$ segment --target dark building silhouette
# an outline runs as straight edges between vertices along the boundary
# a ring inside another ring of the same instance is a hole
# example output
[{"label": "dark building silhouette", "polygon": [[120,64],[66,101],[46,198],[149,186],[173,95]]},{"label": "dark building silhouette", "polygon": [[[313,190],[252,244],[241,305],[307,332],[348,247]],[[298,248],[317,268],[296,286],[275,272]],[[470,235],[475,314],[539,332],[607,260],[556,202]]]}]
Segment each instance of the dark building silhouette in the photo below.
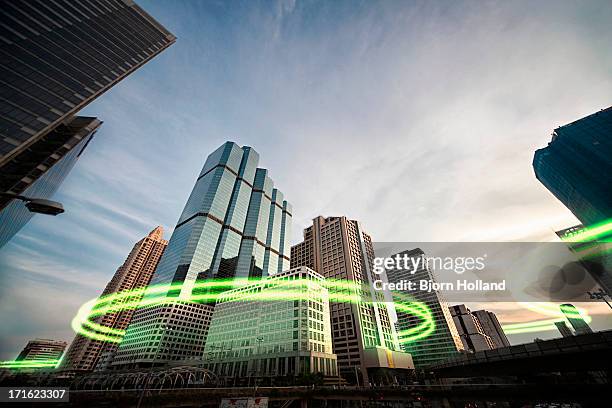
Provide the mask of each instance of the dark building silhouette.
[{"label": "dark building silhouette", "polygon": [[592,330],[588,324],[584,319],[578,309],[574,305],[567,303],[560,306],[561,311],[569,322],[576,334],[585,334],[592,333]]},{"label": "dark building silhouette", "polygon": [[[93,118],[74,117],[77,112],[173,43],[175,37],[131,0],[74,0],[35,1],[13,0],[0,2],[0,192],[15,194],[37,194],[37,198],[49,198],[55,191],[101,122]],[[0,231],[0,247],[10,239],[27,221],[30,217],[18,216],[11,219],[11,227]],[[0,211],[7,209],[13,199],[0,196]],[[63,169],[46,179],[42,176],[61,164]],[[71,157],[69,151],[76,148],[80,152]],[[9,215],[13,217],[14,208]]]},{"label": "dark building silhouette", "polygon": [[573,332],[571,330],[567,325],[565,321],[559,321],[555,322],[555,325],[559,331],[563,338],[564,337],[569,337],[573,336]]},{"label": "dark building silhouette", "polygon": [[548,146],[535,152],[533,165],[537,179],[566,206],[586,227],[612,218],[612,107],[605,109],[554,130],[551,141]]},{"label": "dark building silhouette", "polygon": [[67,345],[67,343],[63,341],[44,339],[35,339],[29,341],[24,348],[19,354],[15,360],[20,361],[35,360],[33,361],[48,360],[59,361]]},{"label": "dark building silhouette", "polygon": [[[0,180],[1,191],[19,191],[22,196],[41,198],[49,198],[56,192],[94,136],[101,123],[98,119],[91,117],[76,117],[64,124],[60,125],[28,149],[27,156],[24,160],[13,161],[8,163]],[[34,215],[19,200],[5,201],[6,205],[0,212],[0,248],[10,240]],[[15,181],[9,176],[19,174],[23,176]]]}]

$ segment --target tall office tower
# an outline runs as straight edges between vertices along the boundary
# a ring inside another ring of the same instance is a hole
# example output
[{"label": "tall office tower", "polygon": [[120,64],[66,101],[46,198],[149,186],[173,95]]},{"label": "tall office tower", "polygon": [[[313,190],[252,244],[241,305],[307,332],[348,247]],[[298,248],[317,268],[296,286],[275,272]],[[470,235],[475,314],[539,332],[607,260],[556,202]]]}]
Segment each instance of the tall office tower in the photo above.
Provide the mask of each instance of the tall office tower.
[{"label": "tall office tower", "polygon": [[59,361],[61,358],[67,345],[67,343],[63,341],[44,339],[35,339],[28,342],[24,348],[19,354],[16,359],[17,361],[38,360],[50,361],[53,360]]},{"label": "tall office tower", "polygon": [[[279,273],[258,282],[225,292],[221,295],[216,304],[205,347],[204,358],[206,367],[221,377],[231,378],[237,384],[248,385],[252,378],[297,376],[303,374],[320,372],[327,376],[337,376],[336,356],[332,352],[332,346],[328,289],[322,284],[325,278],[305,266]],[[292,293],[290,298],[282,297],[283,293]]]},{"label": "tall office tower", "polygon": [[374,371],[380,372],[387,368],[412,369],[412,361],[401,352],[396,333],[389,315],[389,306],[381,292],[373,289],[372,269],[374,254],[371,238],[357,221],[350,220],[343,216],[325,218],[320,216],[313,219],[313,225],[304,229],[304,241],[291,248],[291,268],[305,266],[314,270],[326,278],[347,280],[363,285],[359,294],[364,301],[359,303],[331,303],[333,350],[338,359],[338,367],[342,376],[350,380],[354,379],[361,384],[367,383]]},{"label": "tall office tower", "polygon": [[[124,263],[118,268],[113,277],[102,293],[102,297],[116,293],[144,288],[148,285],[162,255],[168,243],[163,237],[163,228],[159,225],[145,237],[136,243]],[[60,369],[75,372],[90,371],[94,369],[101,356],[106,353],[113,353],[119,345],[114,343],[96,340],[77,334],[63,360]],[[134,309],[127,309],[119,312],[108,313],[95,319],[97,324],[117,330],[125,330],[130,323],[134,313]],[[137,294],[119,301],[114,301],[113,304],[118,306],[122,303],[131,302],[138,302],[143,296]]]},{"label": "tall office tower", "polygon": [[462,342],[464,349],[469,350],[473,352],[485,350],[489,350],[495,348],[495,344],[491,338],[484,331],[477,317],[464,305],[450,306],[450,312]]},{"label": "tall office tower", "polygon": [[488,335],[492,339],[494,344],[494,348],[507,347],[511,345],[507,337],[502,328],[496,315],[492,312],[484,310],[478,310],[476,311],[472,311],[472,313],[478,320],[483,330],[484,334]]},{"label": "tall office tower", "polygon": [[[288,266],[288,241],[291,235],[291,207],[279,190],[275,189],[266,169],[256,168],[260,157],[251,147],[240,147],[232,142],[226,142],[208,157],[175,228],[167,248],[151,281],[152,285],[174,285],[160,296],[167,297],[169,304],[189,305],[193,313],[208,321],[213,309],[212,305],[191,302],[192,292],[196,281],[211,278],[242,278],[267,276],[280,272]],[[139,366],[164,363],[173,359],[172,351],[181,345],[181,340],[175,341],[173,336],[157,336],[145,334],[165,331],[163,308],[144,308],[138,312],[138,325],[130,325],[112,365],[116,367],[127,364]],[[184,351],[182,358],[201,358],[202,350],[194,348]],[[183,324],[179,321],[174,323],[172,329],[176,331],[189,329],[188,322],[185,318]],[[207,326],[198,332],[198,342],[203,345]]]},{"label": "tall office tower", "polygon": [[[35,198],[49,198],[61,180],[58,174],[66,173],[71,166],[67,166],[46,179],[41,178],[44,174],[67,160],[59,160],[71,149],[81,149],[77,139],[84,139],[100,125],[91,118],[73,117],[77,112],[173,43],[176,38],[137,5],[130,0],[54,1],[36,1],[15,0],[0,2],[0,114],[0,192],[15,194],[41,194]],[[2,233],[11,236],[25,223],[23,217],[14,223],[13,228]],[[11,202],[11,197],[0,197],[0,211]],[[34,184],[44,184],[35,190],[25,191]],[[8,237],[1,237],[0,244],[7,241]]]},{"label": "tall office tower", "polygon": [[570,304],[563,304],[559,307],[561,311],[569,322],[576,334],[576,335],[592,333],[592,330],[582,316],[580,312],[574,305]]},{"label": "tall office tower", "polygon": [[564,337],[572,337],[573,335],[572,331],[571,330],[567,325],[565,321],[559,321],[555,322],[555,325],[559,331],[563,338]]},{"label": "tall office tower", "polygon": [[[87,146],[102,123],[94,117],[74,117],[42,137],[40,141],[34,144],[17,160],[10,161],[2,167],[2,175],[0,179],[0,192],[19,192],[22,196],[37,198],[50,198],[57,190]],[[33,216],[20,200],[9,201],[0,196],[0,248],[6,244]]]},{"label": "tall office tower", "polygon": [[548,146],[536,151],[533,162],[536,177],[553,194],[586,226],[606,221],[612,218],[612,149],[612,107],[605,109],[554,130],[551,141]]},{"label": "tall office tower", "polygon": [[[463,349],[463,345],[448,306],[439,292],[435,290],[429,291],[422,291],[418,290],[411,292],[411,296],[416,301],[424,303],[432,313],[435,329],[429,336],[407,342],[403,340],[402,333],[412,329],[422,323],[418,317],[402,312],[397,312],[397,324],[399,338],[403,349],[411,354],[416,368],[421,368],[439,361],[456,356],[459,351]],[[427,262],[419,262],[419,266],[416,271],[405,269],[391,269],[387,270],[388,281],[395,283],[402,281],[415,281],[418,288],[421,280],[436,282],[434,274]],[[425,258],[425,254],[419,247],[392,256],[407,257],[411,259],[416,258]]]}]

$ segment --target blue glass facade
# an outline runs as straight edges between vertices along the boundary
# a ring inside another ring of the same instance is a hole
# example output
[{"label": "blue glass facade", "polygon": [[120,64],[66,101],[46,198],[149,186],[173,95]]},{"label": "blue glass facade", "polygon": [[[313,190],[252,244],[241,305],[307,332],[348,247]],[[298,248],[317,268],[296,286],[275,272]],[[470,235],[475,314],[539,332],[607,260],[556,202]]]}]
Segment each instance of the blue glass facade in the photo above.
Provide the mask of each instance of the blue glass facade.
[{"label": "blue glass facade", "polygon": [[289,264],[289,245],[291,218],[291,206],[285,201],[282,193],[274,187],[266,169],[256,168],[260,157],[251,147],[240,147],[232,142],[226,142],[208,157],[183,210],[164,254],[152,280],[151,284],[183,283],[180,292],[168,295],[189,299],[195,280],[213,277],[250,277],[271,275],[287,268]]},{"label": "blue glass facade", "polygon": [[533,163],[536,177],[552,193],[586,226],[612,218],[612,106],[596,113],[554,130],[552,139],[547,147],[536,151]]},{"label": "blue glass facade", "polygon": [[[192,191],[151,281],[151,285],[177,283],[177,288],[166,293],[167,301],[164,306],[138,309],[110,366],[118,369],[163,364],[171,360],[200,359],[205,341],[214,306],[189,301],[196,281],[212,278],[253,277],[272,275],[289,268],[291,208],[281,192],[275,189],[266,169],[258,168],[259,154],[250,147],[241,147],[232,142],[226,142],[208,157]],[[169,320],[168,309],[179,307],[189,308],[190,316],[181,315]],[[188,340],[177,334],[182,332],[188,336]]]},{"label": "blue glass facade", "polygon": [[[25,197],[51,199],[63,181],[74,166],[77,160],[101,124],[96,118],[77,117],[70,123],[75,126],[63,126],[63,135],[59,130],[49,135],[49,141],[45,140],[40,141],[36,147],[44,157],[39,161],[33,161],[38,166],[25,173],[23,180],[27,181],[27,186],[21,194]],[[19,200],[11,200],[0,212],[0,249],[35,215],[25,207],[25,203]],[[35,157],[37,152],[32,148],[30,157]],[[52,148],[59,141],[60,146]]]}]

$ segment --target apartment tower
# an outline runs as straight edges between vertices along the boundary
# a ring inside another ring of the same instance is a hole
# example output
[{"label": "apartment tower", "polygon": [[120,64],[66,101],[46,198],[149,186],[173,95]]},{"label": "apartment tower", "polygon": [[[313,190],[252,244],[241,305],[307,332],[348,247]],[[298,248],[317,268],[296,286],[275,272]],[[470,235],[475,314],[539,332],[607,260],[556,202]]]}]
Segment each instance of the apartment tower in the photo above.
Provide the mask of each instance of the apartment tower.
[{"label": "apartment tower", "polygon": [[451,314],[456,327],[465,350],[469,350],[473,352],[494,349],[495,345],[493,341],[489,336],[485,334],[483,329],[479,321],[465,305],[450,306]]},{"label": "apartment tower", "polygon": [[[145,237],[136,243],[124,263],[118,268],[113,277],[102,293],[101,298],[115,293],[144,288],[148,285],[163,253],[168,243],[163,237],[163,228],[159,225]],[[118,347],[118,343],[106,342],[96,340],[77,334],[63,360],[60,369],[75,372],[85,372],[94,370],[99,363],[102,356],[106,354],[112,355]],[[132,319],[135,310],[129,308],[118,312],[108,313],[96,319],[96,323],[106,327],[118,330],[126,330]],[[135,295],[122,300],[124,302],[138,302],[142,296]],[[112,304],[118,306],[122,302],[116,301]]]},{"label": "apartment tower", "polygon": [[44,339],[35,339],[28,342],[24,348],[19,354],[16,359],[16,361],[40,360],[45,361],[59,361],[61,358],[67,345],[67,343],[63,341]]},{"label": "apartment tower", "polygon": [[389,304],[385,302],[383,293],[374,290],[372,272],[374,253],[371,238],[363,229],[359,222],[347,219],[345,216],[324,218],[320,216],[314,219],[312,225],[303,230],[304,240],[291,248],[291,268],[305,266],[319,273],[327,279],[348,280],[362,285],[359,295],[365,301],[356,303],[340,303],[332,302],[330,306],[332,327],[333,351],[337,355],[339,372],[346,378],[360,384],[367,384],[370,380],[377,381],[372,375],[375,371],[381,373],[388,369],[413,369],[410,357],[401,352],[396,333],[390,318]]}]

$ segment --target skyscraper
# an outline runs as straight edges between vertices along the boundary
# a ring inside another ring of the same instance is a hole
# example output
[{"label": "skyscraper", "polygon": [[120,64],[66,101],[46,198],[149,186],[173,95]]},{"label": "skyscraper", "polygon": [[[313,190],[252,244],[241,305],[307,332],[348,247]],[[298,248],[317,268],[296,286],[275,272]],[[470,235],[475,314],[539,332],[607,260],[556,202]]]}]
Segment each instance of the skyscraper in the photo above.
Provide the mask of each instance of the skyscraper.
[{"label": "skyscraper", "polygon": [[[200,358],[213,306],[191,302],[192,291],[196,281],[210,278],[259,277],[271,275],[289,268],[288,240],[291,235],[291,206],[280,191],[275,189],[266,169],[258,168],[259,155],[250,147],[240,147],[232,142],[226,142],[208,157],[175,227],[167,248],[151,281],[151,285],[175,285],[164,293],[167,298],[167,304],[173,307],[190,308],[190,318],[176,319],[170,324],[164,314],[162,305],[137,310],[134,323],[129,326],[112,365],[116,367],[128,365],[135,366],[165,363],[170,360]],[[174,334],[182,332],[189,334],[193,347],[184,348],[178,356],[172,352],[185,345],[184,340]],[[199,321],[196,333],[191,332],[194,320]],[[149,333],[167,333],[164,336]]]},{"label": "skyscraper", "polygon": [[[397,330],[403,350],[411,354],[416,368],[421,368],[444,359],[456,356],[459,351],[463,349],[463,345],[447,304],[437,290],[426,291],[422,290],[411,291],[412,298],[417,301],[422,302],[429,308],[433,316],[435,330],[429,336],[407,342],[402,342],[402,333],[412,329],[420,324],[420,319],[416,316],[397,311]],[[418,282],[422,280],[435,282],[436,280],[430,267],[427,262],[419,262],[419,266],[416,271],[404,269],[387,269],[387,275],[389,282],[397,283],[401,281],[414,281],[419,288]],[[424,258],[426,254],[419,248],[392,255],[392,258],[398,256],[412,258]]]},{"label": "skyscraper", "polygon": [[479,319],[464,305],[450,306],[450,311],[464,348],[473,352],[485,350],[489,350],[495,348],[495,344],[491,338],[484,331]]},{"label": "skyscraper", "polygon": [[[37,198],[48,198],[71,167],[65,157],[71,149],[82,150],[83,144],[77,143],[96,130],[100,123],[93,118],[73,117],[77,112],[173,43],[176,38],[131,0],[55,1],[35,1],[15,0],[0,2],[0,109],[0,192],[16,194],[38,194]],[[20,214],[19,219],[13,221],[10,229],[2,231],[1,246],[28,220]],[[63,168],[47,178],[41,176],[63,162]],[[0,211],[11,202],[10,197],[0,197]]]},{"label": "skyscraper", "polygon": [[533,165],[537,179],[553,194],[586,226],[609,220],[612,216],[612,147],[612,107],[605,109],[554,130],[551,141],[547,147],[537,150],[534,157]]},{"label": "skyscraper", "polygon": [[359,303],[331,303],[333,349],[338,358],[338,367],[342,375],[348,379],[354,379],[363,384],[368,382],[373,372],[390,368],[405,369],[412,368],[412,361],[401,352],[396,333],[389,314],[389,306],[381,292],[374,291],[372,272],[374,253],[371,238],[357,221],[350,220],[343,216],[325,218],[320,216],[313,219],[313,225],[304,229],[304,241],[291,247],[291,268],[305,266],[316,271],[326,278],[347,280],[361,284],[362,288],[360,295],[364,301]]},{"label": "skyscraper", "polygon": [[16,359],[16,361],[40,360],[43,361],[58,361],[60,360],[67,345],[67,343],[63,341],[44,339],[35,339],[29,341],[24,348],[19,354]]},{"label": "skyscraper", "polygon": [[[3,167],[0,179],[0,191],[19,192],[22,196],[37,198],[50,198],[57,190],[87,146],[102,123],[95,118],[85,117],[75,117],[64,124],[60,125],[29,148],[27,154],[20,155],[20,160],[11,161]],[[0,211],[0,249],[34,216],[20,200],[0,201],[6,205]]]},{"label": "skyscraper", "polygon": [[492,312],[485,310],[478,310],[476,311],[472,311],[472,313],[478,320],[483,330],[484,334],[488,335],[492,340],[494,344],[494,348],[507,347],[511,345],[507,337],[502,328],[496,315]]},{"label": "skyscraper", "polygon": [[559,321],[555,322],[555,325],[559,331],[563,338],[564,337],[572,337],[573,335],[572,331],[571,330],[567,325],[565,321]]},{"label": "skyscraper", "polygon": [[580,312],[574,305],[570,304],[563,304],[559,307],[561,311],[569,322],[576,334],[576,335],[592,333],[592,330],[582,316]]},{"label": "skyscraper", "polygon": [[[282,377],[319,372],[329,376],[337,376],[336,356],[332,352],[332,345],[328,289],[322,284],[325,278],[304,266],[273,275],[266,279],[225,292],[221,295],[216,304],[205,347],[204,358],[205,366],[221,377],[230,377],[244,385],[253,377]],[[274,298],[284,291],[295,293],[295,298]]]},{"label": "skyscraper", "polygon": [[[168,243],[163,237],[163,228],[159,225],[145,237],[136,243],[125,261],[117,270],[111,280],[103,291],[101,296],[106,296],[115,293],[143,288],[148,285],[162,255]],[[61,369],[69,371],[90,371],[95,368],[103,354],[112,355],[117,348],[117,344],[93,339],[77,334],[62,362]],[[117,330],[125,330],[131,322],[134,310],[129,308],[118,312],[108,313],[95,319],[97,324]],[[137,302],[142,296],[135,295],[124,299],[121,302]],[[115,300],[114,304],[121,303]]]}]

